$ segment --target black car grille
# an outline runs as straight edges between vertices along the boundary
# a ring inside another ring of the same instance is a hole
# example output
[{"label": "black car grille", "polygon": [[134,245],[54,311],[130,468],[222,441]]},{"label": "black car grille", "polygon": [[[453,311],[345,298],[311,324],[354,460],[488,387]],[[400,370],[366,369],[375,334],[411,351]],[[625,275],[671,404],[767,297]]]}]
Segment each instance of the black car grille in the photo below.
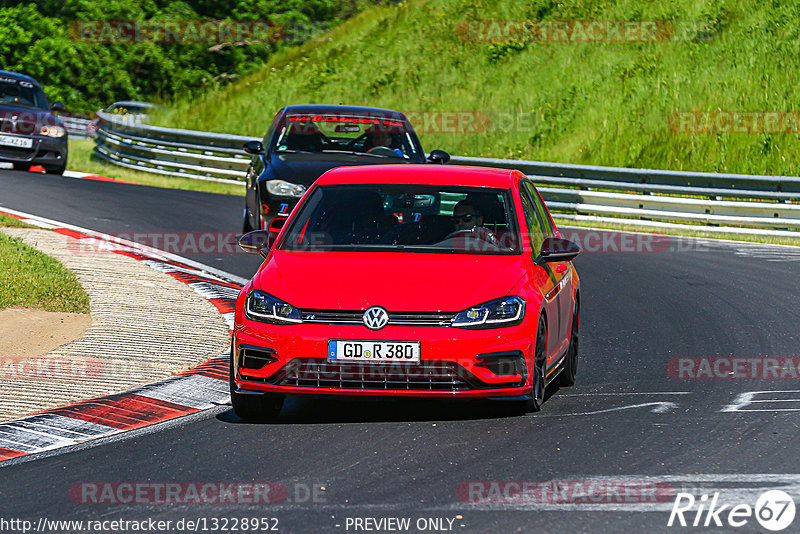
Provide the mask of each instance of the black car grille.
[{"label": "black car grille", "polygon": [[0,146],[0,157],[5,157],[18,160],[31,160],[35,152],[35,149],[22,148],[5,146]]},{"label": "black car grille", "polygon": [[452,362],[436,361],[413,363],[365,363],[343,362],[319,359],[299,358],[290,361],[280,373],[281,377],[275,383],[282,386],[373,390],[442,391],[460,391],[472,389],[468,383],[459,376],[458,365]]},{"label": "black car grille", "polygon": [[[426,326],[439,327],[450,326],[456,313],[400,312],[389,312],[388,326]],[[307,310],[301,310],[301,315],[303,322],[315,324],[363,324],[364,311]]]}]

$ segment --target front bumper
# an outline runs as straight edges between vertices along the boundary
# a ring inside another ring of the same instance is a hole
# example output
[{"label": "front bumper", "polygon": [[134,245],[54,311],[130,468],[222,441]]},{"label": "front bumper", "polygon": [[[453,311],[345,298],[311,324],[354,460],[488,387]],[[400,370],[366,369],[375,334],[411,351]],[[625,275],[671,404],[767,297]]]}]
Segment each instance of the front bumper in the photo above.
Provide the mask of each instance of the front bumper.
[{"label": "front bumper", "polygon": [[11,134],[3,134],[32,139],[32,148],[23,148],[0,145],[0,161],[16,163],[29,163],[32,165],[40,165],[48,167],[65,167],[68,154],[68,136],[57,138],[38,136]]},{"label": "front bumper", "polygon": [[[533,351],[532,338],[525,323],[512,327],[488,330],[469,330],[447,327],[413,327],[389,326],[377,332],[360,325],[321,325],[315,324],[273,325],[246,320],[234,330],[234,370],[237,389],[247,393],[269,392],[295,396],[316,395],[464,398],[513,397],[529,393],[532,379],[528,369]],[[332,339],[399,341],[420,341],[420,362],[412,364],[379,362],[345,362],[327,359],[328,342]]]}]

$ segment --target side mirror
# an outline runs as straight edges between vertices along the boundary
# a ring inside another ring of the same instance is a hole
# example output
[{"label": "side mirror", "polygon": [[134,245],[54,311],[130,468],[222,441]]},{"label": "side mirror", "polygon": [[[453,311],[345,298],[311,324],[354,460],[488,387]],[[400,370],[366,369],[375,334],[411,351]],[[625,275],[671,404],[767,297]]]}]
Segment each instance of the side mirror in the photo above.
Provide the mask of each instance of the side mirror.
[{"label": "side mirror", "polygon": [[580,252],[580,247],[575,243],[565,239],[551,237],[545,239],[542,245],[539,256],[546,262],[561,262],[573,260]]},{"label": "side mirror", "polygon": [[51,110],[55,112],[62,112],[66,111],[66,107],[64,103],[59,101],[55,101],[51,106]]},{"label": "side mirror", "polygon": [[428,162],[436,164],[443,164],[447,163],[450,159],[450,155],[446,152],[442,150],[433,150],[428,157]]},{"label": "side mirror", "polygon": [[256,230],[243,235],[239,238],[238,243],[241,249],[250,254],[260,254],[261,256],[266,258],[269,249],[271,245],[270,240],[270,231],[266,230]]},{"label": "side mirror", "polygon": [[247,154],[255,155],[264,154],[264,147],[261,141],[248,141],[243,145],[243,149]]}]

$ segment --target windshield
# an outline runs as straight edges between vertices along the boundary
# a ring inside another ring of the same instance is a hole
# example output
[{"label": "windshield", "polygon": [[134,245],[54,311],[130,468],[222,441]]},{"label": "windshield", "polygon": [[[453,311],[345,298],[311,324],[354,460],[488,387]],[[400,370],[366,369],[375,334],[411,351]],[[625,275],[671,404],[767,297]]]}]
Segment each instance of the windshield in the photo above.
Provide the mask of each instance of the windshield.
[{"label": "windshield", "polygon": [[28,107],[43,109],[48,109],[47,101],[43,91],[39,87],[32,83],[24,80],[18,80],[14,78],[4,77],[0,77],[0,104],[3,104]]},{"label": "windshield", "polygon": [[413,185],[383,185],[319,186],[313,191],[292,222],[279,248],[287,250],[314,250],[387,251],[486,254],[519,254],[519,242],[514,209],[509,190],[447,186]]},{"label": "windshield", "polygon": [[347,115],[288,115],[278,127],[278,136],[275,146],[275,152],[341,152],[363,154],[381,158],[421,160],[423,156],[415,136],[407,122],[390,118]]}]

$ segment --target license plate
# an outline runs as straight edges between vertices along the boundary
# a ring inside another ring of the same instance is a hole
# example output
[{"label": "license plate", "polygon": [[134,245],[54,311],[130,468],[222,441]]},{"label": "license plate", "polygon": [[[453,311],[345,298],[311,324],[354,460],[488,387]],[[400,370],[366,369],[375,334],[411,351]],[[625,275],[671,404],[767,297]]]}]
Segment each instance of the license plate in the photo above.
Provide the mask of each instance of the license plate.
[{"label": "license plate", "polygon": [[29,138],[6,135],[0,135],[0,145],[16,147],[21,148],[32,148],[33,144],[33,140]]},{"label": "license plate", "polygon": [[383,362],[420,362],[420,342],[343,340],[329,340],[328,347],[328,360]]}]

